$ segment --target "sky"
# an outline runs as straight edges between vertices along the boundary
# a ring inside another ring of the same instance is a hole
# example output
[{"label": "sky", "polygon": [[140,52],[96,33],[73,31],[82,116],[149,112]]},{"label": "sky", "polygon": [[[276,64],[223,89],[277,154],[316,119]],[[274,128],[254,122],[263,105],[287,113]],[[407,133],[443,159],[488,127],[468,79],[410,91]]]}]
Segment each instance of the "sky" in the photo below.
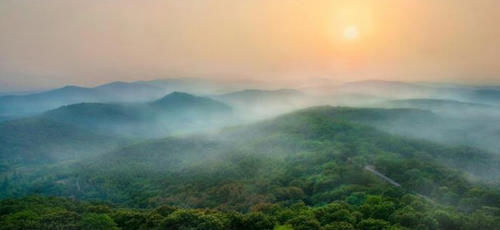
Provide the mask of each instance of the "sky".
[{"label": "sky", "polygon": [[314,81],[320,79],[335,82],[345,82],[372,79],[408,81],[426,81],[479,84],[500,84],[500,1],[496,0],[240,0],[8,0],[0,0],[0,90],[22,90],[54,87],[71,84],[90,86],[116,80],[130,81],[172,77],[194,77],[260,81],[267,84]]}]

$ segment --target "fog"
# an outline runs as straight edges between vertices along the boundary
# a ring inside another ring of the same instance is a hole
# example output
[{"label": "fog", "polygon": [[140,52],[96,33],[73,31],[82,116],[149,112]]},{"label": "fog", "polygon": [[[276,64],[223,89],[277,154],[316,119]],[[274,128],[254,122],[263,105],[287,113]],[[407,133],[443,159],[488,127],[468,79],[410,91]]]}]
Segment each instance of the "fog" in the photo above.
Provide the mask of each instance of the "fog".
[{"label": "fog", "polygon": [[0,0],[0,229],[169,229],[316,230],[339,229],[498,229],[500,222],[500,44],[500,2],[495,0],[236,0],[142,0],[71,0]]},{"label": "fog", "polygon": [[98,132],[102,134],[146,138],[159,138],[174,134],[183,134],[217,130],[224,127],[255,122],[309,107],[324,105],[365,108],[383,108],[388,109],[407,108],[428,111],[429,115],[421,117],[419,124],[412,118],[400,117],[396,120],[389,119],[377,121],[374,117],[369,122],[374,122],[384,130],[445,143],[471,145],[487,151],[496,152],[499,147],[495,140],[500,130],[497,124],[500,116],[500,91],[493,86],[450,85],[385,81],[363,81],[340,84],[315,86],[311,84],[306,88],[257,88],[256,84],[233,83],[192,78],[174,78],[148,81],[126,82],[114,82],[91,88],[69,86],[33,94],[5,96],[0,97],[0,120],[11,120],[34,117],[57,121]]}]

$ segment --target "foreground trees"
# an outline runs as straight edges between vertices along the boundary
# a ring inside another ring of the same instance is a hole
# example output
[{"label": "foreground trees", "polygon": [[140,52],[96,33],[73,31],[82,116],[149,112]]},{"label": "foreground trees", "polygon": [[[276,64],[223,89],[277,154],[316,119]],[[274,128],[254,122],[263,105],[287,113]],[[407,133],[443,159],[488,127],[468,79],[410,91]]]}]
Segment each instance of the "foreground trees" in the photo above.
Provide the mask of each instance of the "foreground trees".
[{"label": "foreground trees", "polygon": [[157,229],[180,230],[192,229],[203,230],[224,230],[228,229],[249,230],[269,229],[282,230],[349,230],[422,229],[426,230],[443,229],[465,230],[488,229],[500,229],[500,219],[493,214],[484,210],[467,215],[453,210],[448,207],[436,206],[415,196],[406,195],[398,198],[383,196],[368,196],[361,205],[353,205],[343,201],[336,201],[320,207],[311,207],[299,202],[291,205],[261,204],[248,213],[226,212],[208,209],[184,209],[167,206],[163,206],[150,210],[123,209],[105,204],[74,201],[67,199],[36,196],[20,199],[0,201],[0,229],[146,229]]}]

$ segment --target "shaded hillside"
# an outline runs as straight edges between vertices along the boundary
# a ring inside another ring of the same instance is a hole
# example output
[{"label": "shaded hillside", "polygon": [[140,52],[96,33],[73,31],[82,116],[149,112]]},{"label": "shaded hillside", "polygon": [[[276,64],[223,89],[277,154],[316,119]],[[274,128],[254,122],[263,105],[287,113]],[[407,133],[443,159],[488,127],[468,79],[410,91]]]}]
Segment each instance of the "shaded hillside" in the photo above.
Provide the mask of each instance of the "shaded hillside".
[{"label": "shaded hillside", "polygon": [[171,110],[168,112],[174,112],[186,110],[191,110],[194,112],[205,112],[209,113],[214,112],[230,112],[232,108],[218,101],[205,97],[200,97],[194,96],[190,94],[178,92],[174,92],[158,100],[151,103],[154,107],[160,110]]},{"label": "shaded hillside", "polygon": [[30,118],[0,123],[0,161],[5,170],[19,166],[30,165],[32,164],[37,165],[66,160],[73,160],[80,159],[109,151],[121,144],[124,144],[124,141],[113,137],[100,135],[90,131],[66,124],[38,118]]},{"label": "shaded hillside", "polygon": [[182,93],[172,93],[157,101],[151,103],[137,104],[115,104],[87,103],[65,106],[36,117],[0,122],[0,169],[4,171],[27,165],[40,165],[62,161],[80,159],[100,154],[127,143],[122,137],[135,137],[139,139],[144,139],[148,137],[164,136],[175,133],[195,131],[200,131],[226,124],[232,119],[231,108],[223,104],[207,98],[198,97]]},{"label": "shaded hillside", "polygon": [[84,128],[97,131],[101,133],[125,136],[143,137],[141,138],[164,136],[170,134],[179,132],[184,133],[192,131],[200,131],[212,128],[219,127],[224,124],[228,124],[233,119],[231,107],[208,98],[194,96],[186,93],[175,92],[150,103],[121,104],[88,103],[76,104],[62,107],[58,109],[50,111],[42,115],[44,118],[67,123]]},{"label": "shaded hillside", "polygon": [[423,99],[417,99],[397,100],[389,101],[376,105],[380,107],[399,108],[415,108],[420,109],[429,110],[442,115],[449,117],[467,119],[490,119],[498,119],[500,112],[500,107],[484,104],[463,102],[454,100],[434,99],[430,99],[427,98]]},{"label": "shaded hillside", "polygon": [[0,115],[9,116],[24,116],[37,114],[65,105],[86,102],[123,102],[146,101],[155,99],[164,95],[166,91],[162,88],[147,84],[137,83],[115,82],[93,88],[88,88],[73,86],[68,86],[61,88],[39,93],[25,95],[9,96],[0,97]]},{"label": "shaded hillside", "polygon": [[67,86],[51,90],[41,92],[6,95],[0,95],[0,116],[29,116],[42,113],[66,105],[81,103],[122,103],[143,102],[155,100],[163,96],[168,93],[179,91],[206,95],[223,93],[240,89],[241,85],[196,78],[169,78],[146,81],[126,82],[117,81],[94,87]]}]

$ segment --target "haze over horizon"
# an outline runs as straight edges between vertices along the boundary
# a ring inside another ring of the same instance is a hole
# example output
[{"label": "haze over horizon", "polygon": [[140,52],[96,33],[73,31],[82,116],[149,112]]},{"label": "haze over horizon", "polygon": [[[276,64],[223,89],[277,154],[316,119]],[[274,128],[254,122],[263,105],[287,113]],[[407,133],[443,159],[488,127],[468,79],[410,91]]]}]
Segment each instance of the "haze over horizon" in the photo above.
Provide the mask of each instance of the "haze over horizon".
[{"label": "haze over horizon", "polygon": [[493,0],[468,1],[464,0],[423,1],[367,0],[322,0],[306,1],[296,0],[248,1],[212,0],[190,1],[130,1],[72,1],[56,0],[46,1],[0,0],[0,91],[12,91],[54,88],[66,85],[93,86],[113,81],[132,81],[171,77],[197,77],[222,80],[241,81],[251,80],[258,83],[284,86],[305,84],[310,81],[344,82],[374,79],[386,80],[440,82],[471,84],[500,84],[500,67],[497,63],[500,53],[500,28],[496,25],[499,20],[500,2]]},{"label": "haze over horizon", "polygon": [[430,230],[500,230],[500,48],[500,0],[101,0],[0,0],[0,230],[22,229],[125,230]]}]

